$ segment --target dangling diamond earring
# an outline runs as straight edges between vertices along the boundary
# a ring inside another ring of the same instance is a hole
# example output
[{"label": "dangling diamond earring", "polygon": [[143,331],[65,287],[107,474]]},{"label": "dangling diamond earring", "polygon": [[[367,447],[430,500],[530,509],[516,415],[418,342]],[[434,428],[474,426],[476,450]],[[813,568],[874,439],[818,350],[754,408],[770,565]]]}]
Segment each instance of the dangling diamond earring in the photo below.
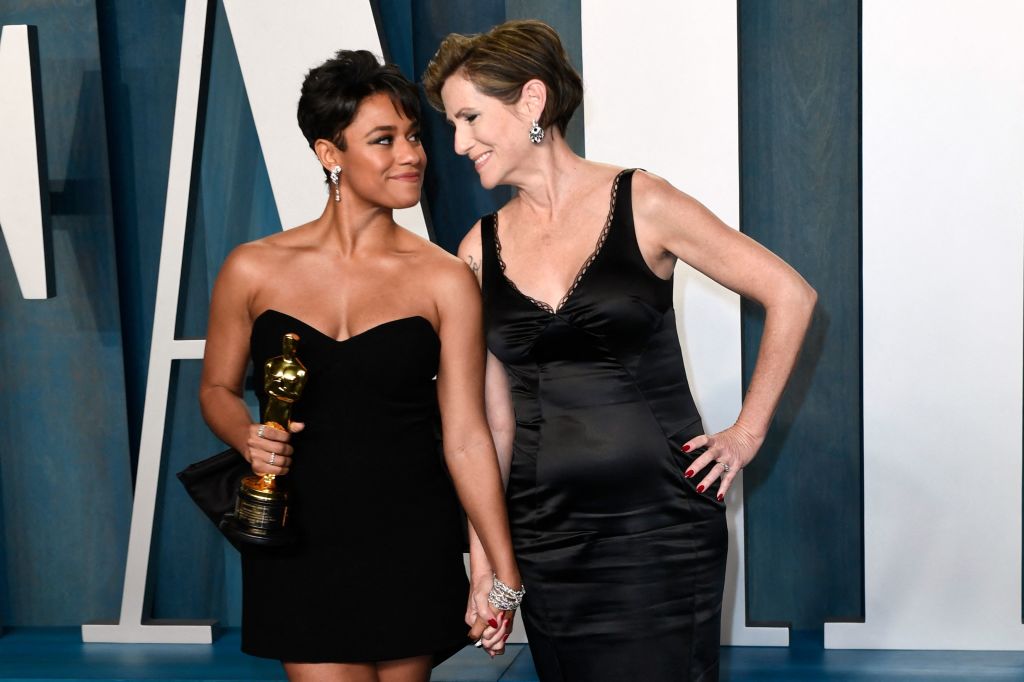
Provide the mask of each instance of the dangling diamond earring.
[{"label": "dangling diamond earring", "polygon": [[543,141],[545,134],[544,129],[540,126],[538,121],[535,119],[532,123],[529,133],[530,141],[535,144],[539,144]]},{"label": "dangling diamond earring", "polygon": [[335,193],[335,201],[340,203],[340,198],[339,177],[342,170],[340,166],[336,165],[332,169],[330,176],[330,182],[334,185]]}]

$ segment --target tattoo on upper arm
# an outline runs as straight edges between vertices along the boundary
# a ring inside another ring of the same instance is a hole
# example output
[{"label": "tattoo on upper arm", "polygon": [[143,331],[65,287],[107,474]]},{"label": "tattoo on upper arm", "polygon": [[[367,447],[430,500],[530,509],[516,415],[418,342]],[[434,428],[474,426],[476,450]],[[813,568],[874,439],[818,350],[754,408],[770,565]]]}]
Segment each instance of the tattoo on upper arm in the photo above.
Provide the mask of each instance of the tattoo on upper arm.
[{"label": "tattoo on upper arm", "polygon": [[468,263],[471,269],[475,273],[479,273],[480,269],[480,263],[474,259],[472,255],[468,255],[467,258]]}]

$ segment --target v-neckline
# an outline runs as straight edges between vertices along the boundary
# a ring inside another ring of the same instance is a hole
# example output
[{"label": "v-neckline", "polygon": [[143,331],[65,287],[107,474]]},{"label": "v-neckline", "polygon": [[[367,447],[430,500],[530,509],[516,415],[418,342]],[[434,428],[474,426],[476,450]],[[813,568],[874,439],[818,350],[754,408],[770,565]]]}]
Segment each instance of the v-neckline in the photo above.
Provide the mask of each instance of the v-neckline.
[{"label": "v-neckline", "polygon": [[608,235],[615,211],[619,183],[622,177],[629,169],[623,169],[615,177],[612,184],[610,193],[609,208],[605,223],[599,235],[594,249],[590,255],[581,265],[567,291],[559,301],[557,306],[553,307],[546,302],[532,297],[521,291],[514,281],[506,274],[506,265],[501,253],[502,249],[498,231],[498,212],[493,213],[493,231],[497,261],[499,265],[502,278],[516,293],[539,309],[551,315],[556,315],[562,310],[572,297],[587,272],[602,251]]}]

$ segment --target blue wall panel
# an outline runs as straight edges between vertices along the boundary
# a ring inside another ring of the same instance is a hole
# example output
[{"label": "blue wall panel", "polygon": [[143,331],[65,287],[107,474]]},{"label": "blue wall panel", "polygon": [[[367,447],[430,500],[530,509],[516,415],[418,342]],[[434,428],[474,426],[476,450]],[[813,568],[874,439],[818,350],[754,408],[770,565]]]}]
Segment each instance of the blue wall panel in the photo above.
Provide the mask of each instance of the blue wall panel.
[{"label": "blue wall panel", "polygon": [[[739,3],[741,110],[741,229],[794,265],[819,292],[819,305],[805,347],[761,454],[745,472],[748,611],[752,621],[790,622],[797,628],[821,629],[823,621],[863,616],[860,222],[860,143],[859,4],[848,0],[801,2],[746,0]],[[757,307],[744,303],[743,322],[744,382],[749,381],[764,321]]]},{"label": "blue wall panel", "polygon": [[97,3],[112,192],[126,380],[126,399],[133,474],[136,469],[146,382],[156,286],[156,268],[161,242],[185,0],[161,0],[157,2],[129,3],[101,0]]},{"label": "blue wall panel", "polygon": [[42,94],[51,200],[56,298],[22,301],[6,245],[0,248],[0,379],[6,398],[0,402],[0,430],[4,435],[4,447],[0,449],[0,530],[3,540],[3,581],[0,585],[0,620],[10,625],[75,625],[91,618],[114,618],[119,604],[131,497],[123,362],[112,209],[96,11],[94,2],[37,2],[0,5],[0,24],[32,24],[38,27]]}]

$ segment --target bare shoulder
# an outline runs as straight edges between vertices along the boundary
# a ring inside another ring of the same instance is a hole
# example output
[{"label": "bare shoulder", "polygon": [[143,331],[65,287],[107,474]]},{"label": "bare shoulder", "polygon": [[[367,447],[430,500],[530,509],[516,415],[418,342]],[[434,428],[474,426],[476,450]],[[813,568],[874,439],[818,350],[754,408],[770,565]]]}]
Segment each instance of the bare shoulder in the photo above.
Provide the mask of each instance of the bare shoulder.
[{"label": "bare shoulder", "polygon": [[655,233],[660,242],[664,237],[663,231],[676,231],[683,227],[692,226],[705,222],[713,214],[694,197],[675,187],[667,180],[657,175],[643,171],[639,171],[634,174],[632,188],[633,214],[638,235],[643,239],[644,233]]},{"label": "bare shoulder", "polygon": [[698,204],[695,199],[674,186],[666,179],[647,171],[638,169],[633,175],[632,186],[632,192],[634,211],[640,213],[647,214],[668,208],[678,208],[687,204]]},{"label": "bare shoulder", "polygon": [[273,249],[265,238],[236,246],[228,255],[224,262],[218,275],[218,280],[224,280],[236,283],[255,282],[262,276],[265,265],[268,261],[268,256]]},{"label": "bare shoulder", "polygon": [[453,279],[456,283],[471,273],[466,262],[446,251],[436,244],[408,230],[403,228],[399,248],[406,254],[412,257],[409,264],[416,268],[424,276],[419,280],[426,283],[448,286]]},{"label": "bare shoulder", "polygon": [[482,253],[482,243],[480,221],[478,220],[471,228],[464,237],[461,242],[458,249],[458,257],[468,265],[473,273],[478,277],[481,271]]}]

